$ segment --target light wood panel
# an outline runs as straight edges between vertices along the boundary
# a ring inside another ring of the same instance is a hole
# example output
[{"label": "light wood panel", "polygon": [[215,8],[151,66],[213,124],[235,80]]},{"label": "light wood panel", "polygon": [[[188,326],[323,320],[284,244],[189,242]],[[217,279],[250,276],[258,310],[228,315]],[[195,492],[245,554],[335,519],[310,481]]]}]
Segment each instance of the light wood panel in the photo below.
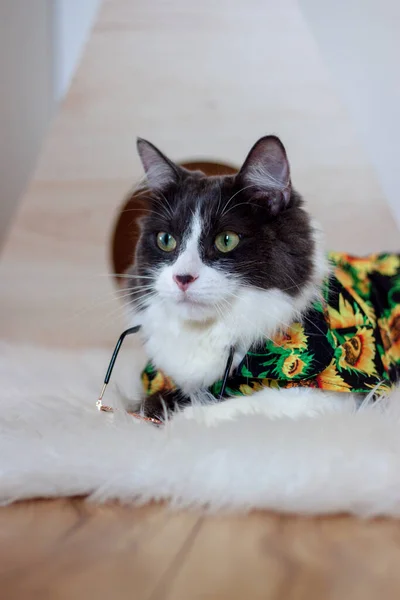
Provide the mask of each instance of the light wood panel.
[{"label": "light wood panel", "polygon": [[175,159],[188,160],[201,157],[239,165],[255,139],[268,132],[278,133],[286,143],[292,163],[294,184],[304,193],[314,213],[325,226],[329,247],[358,252],[396,248],[398,234],[375,178],[358,143],[355,133],[337,97],[295,0],[266,0],[203,2],[176,0],[166,3],[161,0],[106,0],[70,91],[54,121],[44,146],[35,176],[25,196],[4,252],[0,273],[3,291],[0,301],[1,331],[6,339],[66,345],[111,345],[122,325],[121,318],[109,317],[113,304],[87,311],[84,319],[74,316],[84,308],[105,300],[112,289],[112,282],[98,276],[109,271],[108,244],[116,214],[133,183],[143,176],[135,150],[135,135],[150,138]]},{"label": "light wood panel", "polygon": [[400,590],[400,523],[381,520],[369,522],[343,517],[319,519],[280,517],[266,513],[256,513],[246,516],[203,516],[193,512],[172,512],[156,505],[134,509],[118,506],[95,507],[77,499],[67,500],[27,502],[0,510],[0,584],[3,597],[9,600],[36,598],[102,600],[116,599],[159,600],[217,599],[236,600],[250,599],[319,600],[376,600],[379,596],[388,600],[399,598]]},{"label": "light wood panel", "polygon": [[[255,139],[268,131],[280,134],[287,145],[293,167],[294,183],[305,194],[316,216],[324,223],[330,248],[361,252],[398,246],[398,234],[379,188],[323,66],[313,40],[294,0],[210,1],[106,0],[70,91],[53,124],[34,177],[8,239],[0,267],[0,316],[2,337],[10,341],[67,346],[112,346],[121,326],[120,308],[113,298],[109,266],[109,240],[117,213],[133,182],[142,176],[133,141],[137,134],[150,138],[175,159],[207,158],[238,165]],[[273,598],[320,600],[399,598],[400,531],[398,521],[363,522],[348,518],[306,519],[259,513],[248,516],[205,516],[184,512],[170,513],[163,505],[134,508],[113,506],[96,507],[75,499],[23,503],[0,510],[0,590],[6,600],[26,598],[77,599],[214,599]]]}]

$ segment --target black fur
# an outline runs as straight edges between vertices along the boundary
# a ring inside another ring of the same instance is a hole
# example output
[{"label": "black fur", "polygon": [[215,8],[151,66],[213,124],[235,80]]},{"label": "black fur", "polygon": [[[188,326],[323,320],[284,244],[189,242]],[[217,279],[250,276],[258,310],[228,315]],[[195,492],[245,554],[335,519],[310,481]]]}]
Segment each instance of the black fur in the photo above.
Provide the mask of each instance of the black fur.
[{"label": "black fur", "polygon": [[190,404],[190,398],[184,395],[179,391],[172,391],[162,396],[161,394],[157,393],[147,397],[141,404],[139,411],[139,413],[146,417],[155,418],[161,420],[166,420],[176,411]]},{"label": "black fur", "polygon": [[[241,277],[244,283],[264,289],[275,288],[286,291],[290,296],[296,296],[312,277],[314,244],[308,214],[302,209],[302,198],[293,190],[286,207],[274,216],[269,209],[268,197],[254,198],[249,190],[242,190],[243,186],[238,178],[233,176],[219,177],[207,177],[198,173],[191,173],[180,169],[180,180],[162,192],[153,192],[152,212],[143,220],[141,237],[138,243],[135,260],[135,272],[140,275],[148,276],[160,265],[175,261],[185,238],[195,211],[199,210],[204,223],[200,244],[201,257],[205,263]],[[218,251],[214,242],[217,234],[227,230],[238,233],[241,239],[238,247],[226,255]],[[156,236],[161,230],[171,233],[177,240],[176,251],[166,253],[159,249],[156,242]],[[144,286],[149,282],[143,279]]]}]

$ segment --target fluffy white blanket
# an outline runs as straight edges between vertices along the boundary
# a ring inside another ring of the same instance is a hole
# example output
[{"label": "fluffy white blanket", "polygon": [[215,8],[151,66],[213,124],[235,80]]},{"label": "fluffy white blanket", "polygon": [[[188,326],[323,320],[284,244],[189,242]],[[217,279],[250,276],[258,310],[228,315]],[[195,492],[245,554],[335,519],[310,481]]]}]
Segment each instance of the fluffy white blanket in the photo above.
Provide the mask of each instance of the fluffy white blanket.
[{"label": "fluffy white blanket", "polygon": [[[95,403],[109,358],[108,352],[91,350],[70,352],[4,345],[0,346],[0,500],[4,503],[26,498],[85,495],[100,503],[114,498],[124,502],[142,503],[153,499],[170,501],[173,505],[242,510],[265,508],[288,512],[318,514],[344,511],[361,515],[400,515],[400,395],[397,391],[391,399],[355,412],[350,408],[344,411],[312,417],[270,419],[263,414],[244,415],[209,425],[203,408],[193,411],[190,419],[181,415],[162,428],[136,421],[121,410],[113,416],[98,412]],[[123,381],[130,373],[137,372],[126,349],[117,365],[115,379],[121,386],[110,385],[105,399],[107,403],[120,403],[124,395],[136,392],[137,380]]]}]

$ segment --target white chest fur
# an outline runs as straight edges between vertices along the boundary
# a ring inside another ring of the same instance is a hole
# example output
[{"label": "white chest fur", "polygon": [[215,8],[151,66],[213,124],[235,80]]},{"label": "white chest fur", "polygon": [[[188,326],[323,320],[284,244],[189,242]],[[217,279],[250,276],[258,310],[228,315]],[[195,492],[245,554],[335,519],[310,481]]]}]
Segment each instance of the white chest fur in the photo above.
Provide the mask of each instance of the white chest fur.
[{"label": "white chest fur", "polygon": [[297,312],[297,307],[286,293],[276,290],[263,291],[247,288],[239,295],[230,309],[218,319],[210,322],[187,322],[179,318],[176,308],[163,302],[153,302],[141,315],[142,333],[147,353],[154,364],[172,378],[183,392],[190,394],[210,385],[222,377],[231,347],[235,347],[234,368],[256,340],[269,337],[292,321]]},{"label": "white chest fur", "polygon": [[220,378],[224,371],[230,348],[230,340],[220,322],[205,324],[178,321],[172,314],[158,306],[153,306],[148,310],[142,326],[142,330],[145,337],[145,345],[147,353],[157,367],[170,376],[184,393],[189,394],[208,386]]}]

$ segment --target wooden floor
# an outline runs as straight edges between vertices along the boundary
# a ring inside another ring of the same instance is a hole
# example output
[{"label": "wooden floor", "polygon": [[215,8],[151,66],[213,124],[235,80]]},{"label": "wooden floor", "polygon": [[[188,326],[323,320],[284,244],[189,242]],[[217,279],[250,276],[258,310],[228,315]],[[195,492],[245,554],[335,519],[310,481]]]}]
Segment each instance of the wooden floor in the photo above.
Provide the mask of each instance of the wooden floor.
[{"label": "wooden floor", "polygon": [[0,510],[0,591],[3,599],[100,600],[186,600],[190,599],[263,600],[270,599],[301,600],[357,600],[398,599],[400,595],[400,522],[381,520],[369,522],[343,517],[314,519],[278,516],[259,512],[246,516],[204,516],[194,513],[174,513],[160,506],[136,508],[113,506],[96,507],[78,499],[22,503]]},{"label": "wooden floor", "polygon": [[[256,138],[267,133],[279,133],[287,146],[292,163],[294,184],[304,193],[315,216],[324,224],[330,249],[360,252],[398,248],[398,234],[378,184],[319,57],[317,48],[295,0],[203,0],[105,0],[70,91],[52,125],[37,168],[5,246],[0,267],[0,333],[7,342],[69,347],[112,347],[121,330],[120,309],[112,296],[113,278],[98,276],[109,273],[109,242],[118,210],[134,181],[143,176],[133,143],[136,134],[150,139],[178,161],[203,157],[238,165]],[[366,522],[346,517],[306,519],[260,513],[244,516],[209,516],[183,512],[171,513],[162,506],[135,508],[115,506],[96,507],[78,500],[31,501],[0,509],[0,599],[75,600],[145,600],[240,599],[368,600],[400,598],[400,521],[393,520]],[[82,312],[82,319],[70,318]]]}]

